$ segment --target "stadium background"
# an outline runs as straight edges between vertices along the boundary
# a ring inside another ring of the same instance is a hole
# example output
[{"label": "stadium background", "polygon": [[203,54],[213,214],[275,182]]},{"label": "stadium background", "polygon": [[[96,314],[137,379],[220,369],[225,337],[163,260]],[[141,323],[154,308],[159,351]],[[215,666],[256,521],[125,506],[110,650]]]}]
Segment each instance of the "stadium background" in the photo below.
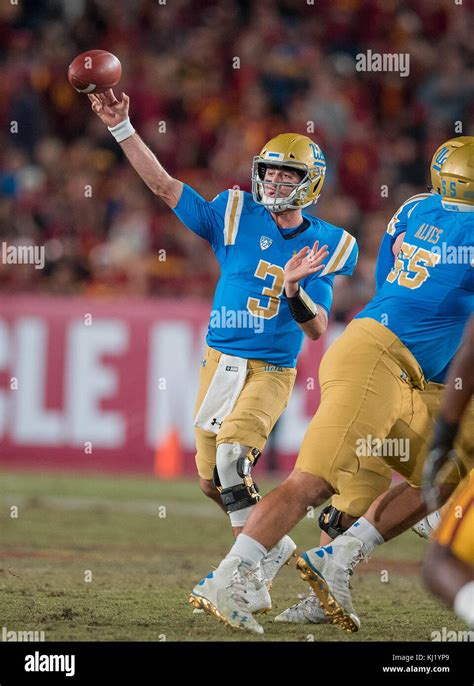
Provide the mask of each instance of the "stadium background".
[{"label": "stadium background", "polygon": [[[194,186],[207,198],[234,184],[250,190],[250,161],[266,140],[280,131],[310,132],[325,152],[329,168],[321,199],[311,211],[353,233],[359,241],[360,259],[354,278],[336,281],[331,330],[323,342],[305,344],[295,396],[277,428],[268,453],[267,466],[288,470],[318,400],[317,364],[328,341],[373,292],[375,257],[387,221],[405,198],[426,188],[431,155],[441,141],[468,130],[454,130],[456,123],[469,121],[473,79],[467,61],[470,33],[465,10],[446,0],[334,0],[312,4],[295,0],[251,1],[107,0],[25,0],[17,5],[4,2],[0,11],[1,83],[0,241],[7,244],[46,246],[46,266],[0,264],[0,451],[3,464],[155,472],[165,477],[193,470],[192,410],[200,355],[218,267],[209,245],[185,229],[171,212],[151,194],[125,160],[109,133],[90,111],[88,99],[75,93],[66,79],[67,65],[78,52],[100,46],[120,57],[124,72],[119,88],[131,96],[131,121],[170,173]],[[410,74],[355,71],[355,56],[368,50],[410,54]]]},{"label": "stadium background", "polygon": [[[282,570],[272,590],[274,613],[263,618],[264,638],[228,632],[210,618],[193,616],[186,601],[189,590],[225,554],[231,539],[227,520],[200,492],[193,478],[192,408],[217,267],[209,246],[186,229],[142,184],[84,98],[73,91],[66,79],[67,65],[78,52],[93,48],[109,49],[120,57],[125,72],[119,88],[131,96],[131,120],[171,173],[195,186],[207,199],[236,184],[249,191],[250,159],[270,136],[289,129],[306,133],[309,121],[327,157],[328,173],[320,202],[311,211],[353,233],[359,241],[360,259],[353,278],[336,281],[331,327],[324,340],[304,345],[294,395],[255,472],[264,494],[290,468],[306,426],[318,403],[317,369],[323,349],[373,293],[375,257],[388,220],[403,200],[427,187],[430,156],[442,140],[471,131],[473,76],[468,64],[470,0],[353,0],[218,0],[41,0],[14,0],[0,4],[0,245],[46,246],[46,268],[0,262],[0,639],[10,631],[45,631],[46,641],[154,640],[429,641],[446,628],[462,632],[466,627],[423,590],[419,568],[426,543],[409,532],[378,549],[353,577],[355,601],[364,626],[356,635],[343,634],[337,627],[275,624],[272,619],[306,589],[291,567]],[[355,72],[355,56],[368,51],[410,54],[410,74]],[[303,550],[318,541],[317,512],[311,512],[291,534]],[[315,647],[319,673],[327,653]]]}]

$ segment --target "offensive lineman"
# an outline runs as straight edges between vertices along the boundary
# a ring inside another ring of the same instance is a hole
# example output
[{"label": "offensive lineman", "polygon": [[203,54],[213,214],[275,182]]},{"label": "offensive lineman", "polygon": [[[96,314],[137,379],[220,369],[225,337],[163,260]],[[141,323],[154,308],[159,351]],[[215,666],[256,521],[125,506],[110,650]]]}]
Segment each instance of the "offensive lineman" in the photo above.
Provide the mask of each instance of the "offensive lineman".
[{"label": "offensive lineman", "polygon": [[[336,485],[337,493],[331,499],[331,503],[322,510],[319,519],[321,533],[319,545],[322,547],[338,536],[344,533],[356,520],[366,512],[373,501],[390,487],[392,471],[379,457],[369,455],[362,459],[358,473],[348,475],[341,473]],[[389,221],[379,250],[375,273],[376,291],[380,290],[391,270],[402,245],[406,231],[407,222],[416,205],[431,197],[432,193],[441,194],[441,181],[440,174],[441,166],[447,159],[450,153],[462,146],[474,142],[474,136],[463,136],[451,139],[440,145],[433,155],[430,167],[431,179],[431,193],[420,193],[406,200]],[[294,603],[275,618],[276,622],[299,623],[326,623],[330,622],[320,605],[317,597],[311,589],[309,595]],[[423,391],[419,391],[423,400],[427,406],[431,417],[437,417],[446,376],[446,369],[428,383]],[[465,413],[456,441],[456,450],[463,455],[469,454],[474,421],[472,402],[470,410]],[[415,525],[412,530],[423,538],[429,538],[440,521],[439,513],[434,511]]]}]

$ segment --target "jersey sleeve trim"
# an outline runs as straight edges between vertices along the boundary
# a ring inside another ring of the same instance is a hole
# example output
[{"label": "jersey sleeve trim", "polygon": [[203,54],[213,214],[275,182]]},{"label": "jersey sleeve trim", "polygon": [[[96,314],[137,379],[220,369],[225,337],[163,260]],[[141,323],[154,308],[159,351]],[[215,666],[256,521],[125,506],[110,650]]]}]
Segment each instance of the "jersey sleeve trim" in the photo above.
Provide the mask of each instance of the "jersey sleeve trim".
[{"label": "jersey sleeve trim", "polygon": [[432,195],[429,193],[421,193],[410,197],[400,206],[393,216],[389,222],[387,226],[386,232],[390,235],[394,235],[396,231],[396,225],[399,219],[399,217],[403,209],[409,204],[415,202],[413,206],[409,211],[408,216],[410,216],[412,212],[420,201],[427,198]]},{"label": "jersey sleeve trim", "polygon": [[237,237],[243,206],[244,198],[244,194],[242,191],[235,189],[233,190],[229,189],[224,221],[224,245],[234,245]]},{"label": "jersey sleeve trim", "polygon": [[335,250],[325,267],[320,274],[321,277],[343,269],[354,247],[356,240],[353,236],[343,229],[343,233]]}]

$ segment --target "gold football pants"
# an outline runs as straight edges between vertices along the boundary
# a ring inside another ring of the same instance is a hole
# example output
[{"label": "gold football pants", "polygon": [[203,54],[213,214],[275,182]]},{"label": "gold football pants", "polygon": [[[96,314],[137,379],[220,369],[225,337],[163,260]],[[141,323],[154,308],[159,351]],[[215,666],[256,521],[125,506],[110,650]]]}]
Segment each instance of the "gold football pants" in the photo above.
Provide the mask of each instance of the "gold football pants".
[{"label": "gold football pants", "polygon": [[[341,336],[331,345],[324,356],[320,367],[321,403],[306,432],[296,463],[296,469],[322,477],[332,486],[337,494],[343,494],[359,470],[367,473],[368,458],[378,457],[389,467],[399,473],[413,486],[420,487],[423,464],[431,436],[433,420],[422,392],[426,385],[421,369],[413,355],[397,336],[381,324],[369,318],[352,320]],[[447,481],[454,483],[459,482],[459,475],[453,471]]]},{"label": "gold football pants", "polygon": [[[259,360],[248,360],[246,381],[232,411],[224,420],[218,434],[195,428],[196,444],[196,465],[200,477],[211,481],[216,461],[216,447],[222,443],[239,443],[262,451],[273,427],[288,403],[296,377],[296,368],[278,367]],[[196,405],[196,412],[202,403],[217,368],[222,353],[208,346],[200,372],[200,381]]]}]

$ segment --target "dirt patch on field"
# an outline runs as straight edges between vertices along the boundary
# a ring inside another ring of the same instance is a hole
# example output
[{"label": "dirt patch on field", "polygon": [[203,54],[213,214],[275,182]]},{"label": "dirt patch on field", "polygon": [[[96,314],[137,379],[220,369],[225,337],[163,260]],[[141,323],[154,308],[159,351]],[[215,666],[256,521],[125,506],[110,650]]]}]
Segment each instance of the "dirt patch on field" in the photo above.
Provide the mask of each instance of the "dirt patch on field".
[{"label": "dirt patch on field", "polygon": [[357,574],[369,572],[380,572],[385,570],[402,575],[421,575],[421,562],[417,561],[401,560],[382,558],[378,558],[376,559],[370,559],[365,563],[363,562],[359,564],[355,573]]}]

